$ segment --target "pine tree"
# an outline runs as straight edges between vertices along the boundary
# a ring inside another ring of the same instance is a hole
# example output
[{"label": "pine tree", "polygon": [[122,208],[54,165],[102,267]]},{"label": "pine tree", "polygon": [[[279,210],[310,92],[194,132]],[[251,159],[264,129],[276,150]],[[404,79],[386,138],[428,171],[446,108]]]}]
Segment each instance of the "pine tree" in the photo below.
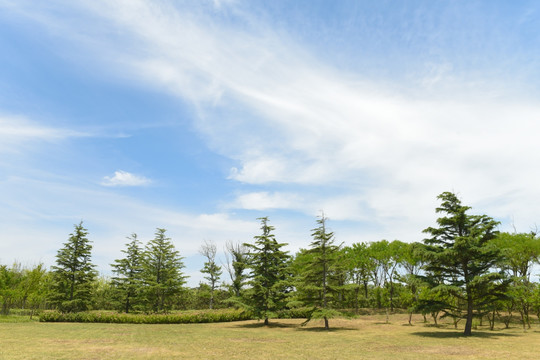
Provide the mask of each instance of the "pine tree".
[{"label": "pine tree", "polygon": [[126,244],[126,249],[121,251],[126,255],[125,258],[120,259],[116,259],[114,264],[110,264],[113,268],[112,272],[116,275],[112,279],[112,283],[118,291],[123,310],[127,313],[137,304],[142,288],[142,252],[141,243],[137,238],[137,234],[133,233],[131,237],[127,237],[132,241]]},{"label": "pine tree", "polygon": [[424,254],[426,262],[425,269],[427,273],[429,283],[437,285],[431,290],[435,293],[445,295],[435,303],[425,302],[425,308],[436,305],[447,315],[453,317],[466,317],[464,335],[471,335],[473,316],[478,315],[484,315],[490,304],[503,296],[508,283],[502,274],[492,271],[500,258],[500,251],[492,240],[497,236],[496,228],[499,223],[487,215],[470,215],[466,212],[471,208],[463,205],[455,194],[446,191],[437,197],[443,202],[436,210],[437,213],[443,213],[447,215],[437,219],[438,227],[429,227],[423,231],[432,236],[424,241],[425,247]]},{"label": "pine tree", "polygon": [[155,238],[149,241],[144,252],[142,264],[143,268],[143,278],[147,303],[155,313],[166,310],[170,307],[169,304],[173,296],[177,295],[182,291],[186,277],[182,272],[184,265],[181,257],[169,238],[165,234],[166,230],[158,228],[155,233]]},{"label": "pine tree", "polygon": [[329,323],[328,319],[338,315],[337,311],[333,310],[338,304],[337,298],[340,288],[340,276],[345,270],[340,258],[343,253],[339,250],[342,247],[334,244],[334,233],[327,230],[326,225],[327,219],[323,212],[317,221],[318,227],[312,230],[313,241],[310,245],[310,249],[303,251],[303,270],[297,282],[298,294],[300,301],[305,305],[313,307],[311,314],[307,321],[313,318],[320,318],[324,319],[325,329],[329,329]]},{"label": "pine tree", "polygon": [[75,225],[75,231],[71,234],[68,240],[58,252],[56,258],[57,265],[52,267],[53,275],[53,287],[51,297],[52,303],[56,304],[61,311],[69,312],[82,311],[87,310],[92,296],[92,283],[96,276],[95,266],[91,262],[91,254],[92,246],[87,238],[88,232],[83,226],[82,221],[77,225]]},{"label": "pine tree", "polygon": [[249,268],[251,269],[250,282],[251,288],[247,294],[248,300],[256,316],[260,319],[264,319],[264,325],[268,325],[269,321],[269,317],[275,316],[277,311],[281,309],[285,306],[287,283],[287,266],[290,258],[287,252],[280,250],[286,243],[278,243],[272,233],[275,227],[268,225],[268,217],[258,218],[261,222],[262,235],[254,236],[255,244],[243,244],[250,249],[249,262]]}]

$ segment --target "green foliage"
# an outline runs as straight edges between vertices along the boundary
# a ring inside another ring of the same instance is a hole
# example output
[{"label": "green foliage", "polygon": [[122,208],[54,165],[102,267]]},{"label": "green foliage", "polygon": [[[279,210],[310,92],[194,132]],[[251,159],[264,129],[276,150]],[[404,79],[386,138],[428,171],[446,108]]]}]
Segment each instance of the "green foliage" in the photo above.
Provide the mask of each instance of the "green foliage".
[{"label": "green foliage", "polygon": [[269,225],[267,216],[259,219],[261,223],[262,234],[254,237],[256,243],[252,244],[243,244],[251,250],[249,257],[249,267],[251,270],[251,279],[249,283],[251,287],[246,294],[249,305],[256,317],[263,320],[267,326],[269,318],[275,316],[276,312],[284,307],[286,303],[286,291],[289,286],[287,269],[290,258],[287,252],[280,249],[287,244],[277,242],[273,233],[274,227]]},{"label": "green foliage", "polygon": [[91,262],[91,254],[92,246],[87,238],[88,232],[83,226],[82,221],[77,225],[75,225],[75,231],[71,234],[68,240],[58,252],[56,258],[56,266],[52,266],[53,274],[52,291],[50,297],[51,302],[57,306],[61,311],[66,312],[82,311],[88,309],[92,296],[92,283],[96,277],[95,266]]},{"label": "green foliage", "polygon": [[243,244],[235,244],[231,242],[227,242],[226,247],[227,269],[230,276],[232,282],[231,287],[233,291],[236,298],[240,298],[242,289],[245,284],[247,277],[245,273],[247,269],[248,265],[248,252],[247,247]]},{"label": "green foliage", "polygon": [[200,271],[207,276],[203,277],[207,280],[210,288],[209,297],[209,308],[212,309],[214,305],[214,291],[215,291],[221,275],[222,273],[221,266],[217,266],[215,259],[217,250],[215,244],[207,242],[205,242],[201,247],[200,251],[201,255],[205,256],[207,260],[204,264],[204,268]]},{"label": "green foliage", "polygon": [[29,309],[29,315],[32,316],[35,311],[46,306],[46,300],[50,283],[51,274],[47,272],[43,264],[39,264],[32,268],[23,268],[20,264],[16,263],[10,268],[4,265],[0,265],[0,293],[1,315],[8,315],[14,308]]},{"label": "green foliage", "polygon": [[95,323],[118,323],[141,324],[178,324],[201,323],[227,322],[249,320],[253,319],[253,315],[246,311],[235,309],[221,309],[219,310],[189,311],[167,314],[135,314],[99,311],[71,313],[63,313],[56,311],[44,311],[40,316],[40,322],[72,322]]},{"label": "green foliage", "polygon": [[[470,207],[464,206],[454,193],[446,192],[437,197],[443,202],[435,211],[443,214],[447,215],[437,219],[438,227],[429,227],[423,231],[432,236],[424,241],[425,245],[424,254],[426,262],[425,269],[433,285],[433,291],[437,291],[441,294],[457,298],[453,303],[445,300],[435,300],[443,303],[442,310],[450,316],[459,317],[465,307],[465,314],[466,322],[464,334],[471,335],[473,315],[482,315],[487,311],[486,304],[503,296],[507,286],[507,282],[501,273],[491,272],[501,258],[500,251],[492,240],[497,236],[496,228],[499,223],[485,215],[467,215]],[[432,306],[429,301],[424,303],[426,307]]]},{"label": "green foliage", "polygon": [[354,293],[354,304],[355,312],[358,313],[360,306],[360,294],[363,294],[363,301],[362,306],[367,306],[369,285],[371,279],[371,275],[376,265],[374,260],[370,255],[367,243],[355,243],[350,247],[344,247],[344,262],[347,273],[351,282],[350,290]]},{"label": "green foliage", "polygon": [[329,232],[326,227],[327,218],[322,214],[317,221],[318,227],[312,230],[313,241],[310,245],[310,249],[301,251],[302,254],[298,257],[297,262],[302,270],[298,274],[296,285],[298,292],[298,298],[303,305],[314,308],[308,320],[314,316],[319,316],[325,320],[325,328],[329,329],[328,319],[334,316],[334,312],[329,310],[339,306],[339,300],[337,296],[342,289],[343,285],[341,279],[346,270],[342,263],[340,247],[334,244],[334,236],[333,232]]},{"label": "green foliage", "polygon": [[155,238],[149,241],[143,254],[142,265],[143,270],[142,275],[144,283],[144,293],[147,305],[150,308],[155,312],[159,312],[169,310],[172,306],[173,297],[179,294],[183,289],[186,277],[182,272],[184,265],[181,257],[169,238],[165,234],[166,230],[158,228],[155,233]]},{"label": "green foliage", "polygon": [[126,313],[135,308],[141,306],[141,302],[143,279],[143,268],[142,264],[143,260],[143,250],[135,232],[128,239],[132,240],[126,245],[126,249],[121,251],[125,254],[124,258],[115,260],[114,264],[112,264],[112,271],[115,275],[112,279],[112,283],[117,291],[116,295],[119,300],[121,307]]}]

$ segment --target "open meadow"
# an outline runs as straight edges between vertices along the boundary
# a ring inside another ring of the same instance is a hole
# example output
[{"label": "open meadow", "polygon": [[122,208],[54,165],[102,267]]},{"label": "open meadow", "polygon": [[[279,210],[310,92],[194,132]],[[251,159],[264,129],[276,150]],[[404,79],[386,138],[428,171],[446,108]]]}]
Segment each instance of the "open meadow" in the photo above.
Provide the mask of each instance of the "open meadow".
[{"label": "open meadow", "polygon": [[0,324],[0,359],[252,359],[452,359],[537,359],[540,352],[540,329],[536,323],[527,333],[516,323],[509,329],[503,330],[501,325],[490,331],[487,326],[477,327],[470,338],[462,336],[463,328],[456,330],[447,323],[437,328],[425,323],[420,315],[413,317],[413,326],[407,325],[407,315],[392,315],[387,325],[382,314],[351,319],[333,319],[330,323],[332,330],[324,331],[322,322],[314,321],[302,328],[302,320],[272,320],[270,327],[264,327],[261,322],[251,321],[205,324],[157,325],[77,323],[41,323],[33,321],[9,321],[5,318]]}]

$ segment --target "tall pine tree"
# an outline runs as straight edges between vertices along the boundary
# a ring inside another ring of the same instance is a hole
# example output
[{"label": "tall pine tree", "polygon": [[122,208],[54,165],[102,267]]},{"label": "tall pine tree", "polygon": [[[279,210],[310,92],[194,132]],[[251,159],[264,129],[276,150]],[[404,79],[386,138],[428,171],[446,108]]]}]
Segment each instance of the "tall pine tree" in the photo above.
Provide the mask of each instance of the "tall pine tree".
[{"label": "tall pine tree", "polygon": [[87,238],[88,232],[83,226],[82,220],[75,228],[68,240],[58,252],[56,258],[56,266],[52,266],[53,276],[53,283],[51,295],[51,302],[57,306],[62,312],[71,312],[87,310],[91,300],[92,294],[92,283],[97,275],[91,260],[91,254],[92,246]]},{"label": "tall pine tree", "polygon": [[117,290],[123,310],[127,313],[137,305],[137,300],[140,300],[140,296],[142,287],[142,252],[141,243],[137,238],[137,234],[134,233],[127,239],[132,240],[126,245],[126,249],[121,251],[125,254],[124,258],[115,260],[114,264],[110,264],[113,268],[112,272],[117,276],[112,277],[112,282]]},{"label": "tall pine tree", "polygon": [[300,274],[297,282],[298,294],[299,300],[305,305],[313,308],[310,316],[307,321],[313,318],[320,318],[324,319],[325,328],[329,330],[329,323],[328,319],[338,315],[338,312],[332,309],[339,305],[337,297],[341,286],[340,277],[346,271],[340,257],[342,253],[339,246],[334,243],[334,233],[329,231],[326,226],[327,218],[322,213],[317,221],[318,227],[312,230],[313,241],[310,245],[310,249],[303,251],[300,256],[303,263],[303,270]]},{"label": "tall pine tree", "polygon": [[438,227],[429,227],[423,231],[432,236],[424,240],[425,248],[424,254],[426,263],[424,268],[427,273],[429,283],[434,284],[433,293],[451,295],[438,300],[438,304],[431,304],[427,301],[419,306],[428,308],[435,305],[447,315],[454,317],[464,316],[466,320],[464,335],[471,336],[473,317],[484,315],[492,302],[503,296],[508,283],[502,274],[493,270],[500,258],[500,252],[493,240],[498,233],[496,229],[499,223],[487,215],[472,215],[466,214],[470,207],[462,205],[457,196],[450,192],[445,192],[437,197],[443,203],[435,211],[446,215],[437,219]]},{"label": "tall pine tree", "polygon": [[186,276],[182,272],[184,265],[178,251],[175,248],[170,238],[167,238],[165,229],[158,228],[155,233],[155,238],[149,241],[144,252],[142,260],[144,288],[148,306],[155,312],[159,312],[167,310],[170,306],[170,300],[181,292],[185,283]]},{"label": "tall pine tree", "polygon": [[250,249],[249,262],[249,267],[251,270],[251,279],[249,283],[251,287],[247,295],[249,303],[256,316],[260,319],[264,319],[264,324],[268,325],[270,317],[275,316],[277,311],[285,307],[286,291],[288,287],[287,278],[287,268],[290,257],[287,252],[280,249],[288,244],[282,243],[278,243],[272,233],[274,227],[268,224],[268,217],[263,217],[258,219],[261,223],[262,234],[254,237],[256,243],[252,244],[243,244]]}]

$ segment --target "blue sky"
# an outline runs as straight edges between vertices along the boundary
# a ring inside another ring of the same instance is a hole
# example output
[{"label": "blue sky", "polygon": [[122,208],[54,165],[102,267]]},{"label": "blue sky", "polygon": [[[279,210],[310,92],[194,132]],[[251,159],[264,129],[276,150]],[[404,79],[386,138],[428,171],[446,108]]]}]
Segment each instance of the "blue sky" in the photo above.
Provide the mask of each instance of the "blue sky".
[{"label": "blue sky", "polygon": [[309,244],[317,213],[324,210],[339,241],[350,243],[398,239],[409,242],[422,240],[422,229],[434,225],[437,194],[453,190],[477,213],[485,213],[501,221],[501,230],[528,231],[538,223],[540,192],[539,142],[540,124],[540,6],[537,2],[485,1],[245,1],[241,0],[155,1],[30,1],[0,0],[0,263],[51,263],[75,224],[83,219],[94,245],[94,260],[105,275],[133,231],[143,240],[152,239],[155,227],[164,227],[185,259],[191,286],[198,283],[203,262],[197,251],[204,240],[215,242],[220,250],[227,240],[247,242],[259,233],[257,217],[269,216],[279,241],[289,243],[292,252]]}]

